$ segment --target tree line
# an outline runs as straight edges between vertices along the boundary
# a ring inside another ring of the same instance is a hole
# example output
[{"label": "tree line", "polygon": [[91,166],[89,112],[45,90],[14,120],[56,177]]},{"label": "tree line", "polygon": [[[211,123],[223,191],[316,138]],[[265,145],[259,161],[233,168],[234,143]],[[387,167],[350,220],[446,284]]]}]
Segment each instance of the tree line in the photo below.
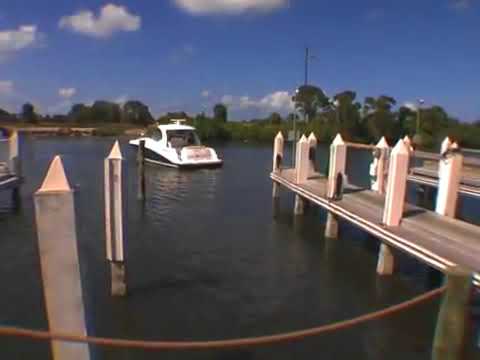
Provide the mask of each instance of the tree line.
[{"label": "tree line", "polygon": [[472,123],[463,123],[450,115],[440,106],[436,105],[414,109],[403,105],[398,107],[395,98],[385,95],[374,97],[366,97],[362,102],[358,100],[356,92],[351,90],[343,91],[329,98],[321,88],[311,85],[300,86],[292,99],[296,110],[283,117],[276,111],[264,118],[258,118],[242,121],[228,121],[228,107],[224,104],[216,104],[213,109],[213,116],[209,117],[204,112],[192,116],[183,111],[167,113],[155,119],[152,115],[148,106],[137,100],[128,101],[122,105],[107,101],[97,101],[90,105],[74,104],[66,115],[43,116],[36,113],[34,106],[28,103],[23,106],[20,115],[11,114],[0,108],[0,121],[21,121],[33,124],[52,123],[65,123],[80,126],[91,126],[123,124],[144,127],[158,123],[168,123],[172,119],[183,118],[196,127],[200,135],[204,139],[271,141],[278,131],[288,132],[292,129],[294,121],[299,130],[305,132],[313,131],[321,142],[330,142],[338,132],[347,140],[374,143],[384,136],[393,144],[398,138],[408,135],[414,139],[418,146],[430,148],[438,145],[448,135],[466,147],[480,147],[480,121]]}]

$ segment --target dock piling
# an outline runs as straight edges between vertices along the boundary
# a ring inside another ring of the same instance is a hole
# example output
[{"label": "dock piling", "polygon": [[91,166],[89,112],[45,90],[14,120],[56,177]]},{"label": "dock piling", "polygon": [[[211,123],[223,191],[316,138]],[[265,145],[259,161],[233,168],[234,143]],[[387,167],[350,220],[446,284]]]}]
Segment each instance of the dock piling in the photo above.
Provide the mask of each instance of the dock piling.
[{"label": "dock piling", "polygon": [[110,264],[111,278],[111,292],[113,296],[125,296],[127,291],[125,276],[124,251],[124,235],[123,212],[122,185],[122,169],[123,159],[118,141],[116,141],[109,155],[105,160],[105,217],[106,239],[106,256]]},{"label": "dock piling", "polygon": [[376,191],[381,194],[385,194],[385,186],[386,182],[387,170],[388,154],[389,146],[385,138],[386,137],[382,137],[380,141],[377,143],[375,151],[378,155],[378,156],[373,162],[375,180],[372,184],[372,190]]},{"label": "dock piling", "polygon": [[392,275],[394,270],[394,255],[393,255],[391,247],[389,245],[382,243],[380,246],[377,267],[377,274],[380,275]]},{"label": "dock piling", "polygon": [[461,180],[463,163],[463,155],[455,150],[452,150],[451,145],[447,137],[442,144],[442,158],[439,164],[439,183],[435,211],[439,214],[454,218],[456,214],[459,188]]},{"label": "dock piling", "polygon": [[388,176],[389,180],[387,186],[383,217],[383,223],[387,226],[398,226],[402,220],[405,202],[405,198],[408,172],[410,151],[401,138],[391,152]]},{"label": "dock piling", "polygon": [[145,199],[146,186],[145,183],[145,141],[143,138],[139,143],[137,155],[137,168],[138,190],[138,194],[137,196],[138,200],[144,201]]},{"label": "dock piling", "polygon": [[[299,184],[304,182],[308,179],[309,171],[309,143],[305,135],[303,135],[298,142],[296,152],[296,159],[295,163],[296,167],[295,169],[296,173],[296,182]],[[295,196],[294,215],[303,215],[305,210],[305,201],[300,195],[296,194]]]},{"label": "dock piling", "polygon": [[309,150],[309,155],[308,153],[309,161],[309,177],[313,176],[316,172],[316,157],[318,142],[316,137],[314,133],[312,132],[311,132],[308,138]]},{"label": "dock piling", "polygon": [[[73,191],[70,187],[64,171],[63,165],[60,157],[56,156],[52,162],[43,183],[34,196],[36,222],[44,295],[48,318],[49,328],[52,332],[64,332],[87,336],[78,254]],[[51,345],[54,360],[90,360],[90,355],[88,344],[67,342],[52,340]]]},{"label": "dock piling", "polygon": [[[281,167],[283,162],[284,146],[284,138],[280,130],[274,140],[273,163],[273,173],[281,173]],[[273,181],[272,184],[272,196],[273,216],[276,217],[279,211],[280,186],[277,182]]]},{"label": "dock piling", "polygon": [[466,321],[468,314],[468,306],[471,294],[472,276],[470,271],[456,267],[448,269],[446,279],[446,290],[441,304],[436,327],[432,353],[432,360],[453,360],[462,359],[465,350],[466,338]]}]

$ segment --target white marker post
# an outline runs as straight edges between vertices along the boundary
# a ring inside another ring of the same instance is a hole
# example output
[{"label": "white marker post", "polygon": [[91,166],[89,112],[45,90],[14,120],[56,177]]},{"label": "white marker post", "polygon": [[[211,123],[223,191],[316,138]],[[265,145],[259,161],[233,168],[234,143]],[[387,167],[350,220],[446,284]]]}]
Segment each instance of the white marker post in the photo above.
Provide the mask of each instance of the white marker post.
[{"label": "white marker post", "polygon": [[105,160],[105,207],[106,241],[106,256],[110,264],[111,274],[111,291],[113,296],[122,296],[126,295],[125,267],[124,260],[124,236],[123,213],[122,184],[122,167],[123,159],[118,141],[116,141],[109,155]]},{"label": "white marker post", "polygon": [[383,136],[376,146],[376,152],[378,152],[378,158],[373,159],[372,168],[376,180],[372,184],[371,189],[381,194],[385,194],[386,175],[388,156],[389,145]]},{"label": "white marker post", "polygon": [[[307,138],[303,134],[297,145],[296,154],[296,168],[295,173],[296,179],[296,183],[300,184],[304,182],[308,179],[309,171],[309,160],[308,156],[309,152],[309,144]],[[294,215],[301,215],[304,213],[305,203],[304,199],[300,195],[296,194],[295,199]]]},{"label": "white marker post", "polygon": [[[274,140],[273,159],[273,173],[281,173],[281,166],[283,162],[284,146],[284,138],[281,131],[279,131]],[[274,181],[273,182],[272,196],[274,199],[280,197],[280,188],[279,184]]]},{"label": "white marker post", "polygon": [[462,176],[463,160],[463,155],[451,147],[448,147],[447,139],[442,144],[442,158],[439,164],[439,183],[435,210],[438,214],[454,218],[456,214],[458,198],[458,193]]},{"label": "white marker post", "polygon": [[387,190],[383,218],[383,223],[387,226],[398,226],[402,218],[405,201],[406,188],[407,184],[408,168],[410,152],[403,140],[399,140],[391,152],[388,176]]},{"label": "white marker post", "polygon": [[308,138],[309,148],[309,177],[314,176],[316,172],[316,157],[318,142],[316,137],[313,132],[311,132]]},{"label": "white marker post", "polygon": [[[345,174],[346,168],[347,147],[340,134],[337,134],[330,147],[329,175],[327,186],[327,197],[330,199],[334,199],[343,193],[343,188],[346,178]],[[338,238],[338,220],[337,216],[330,212],[328,212],[325,231],[325,237],[328,238],[334,239]]]},{"label": "white marker post", "polygon": [[406,135],[403,139],[404,142],[407,147],[410,151],[410,152],[414,152],[412,151],[414,150],[412,145],[412,141],[408,135]]},{"label": "white marker post", "polygon": [[[52,162],[41,188],[34,194],[36,223],[43,285],[43,289],[50,332],[61,332],[87,336],[78,253],[73,192],[68,183],[60,157],[56,156]],[[86,360],[91,359],[88,344],[52,340],[51,345],[54,360]]]}]

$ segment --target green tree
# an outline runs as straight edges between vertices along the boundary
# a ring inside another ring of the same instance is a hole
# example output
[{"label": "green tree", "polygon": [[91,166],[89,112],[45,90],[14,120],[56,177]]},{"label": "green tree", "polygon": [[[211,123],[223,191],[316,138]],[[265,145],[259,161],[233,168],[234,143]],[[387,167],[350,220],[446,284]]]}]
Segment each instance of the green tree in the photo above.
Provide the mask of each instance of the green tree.
[{"label": "green tree", "polygon": [[325,108],[329,106],[329,99],[321,89],[315,86],[311,85],[303,85],[298,89],[296,93],[292,99],[295,103],[295,108],[302,112],[309,121],[314,118],[318,110]]},{"label": "green tree", "polygon": [[273,125],[277,125],[281,124],[282,120],[282,119],[281,115],[277,112],[274,112],[270,114],[268,118],[268,123],[272,124]]},{"label": "green tree", "polygon": [[361,103],[355,102],[356,96],[356,92],[348,90],[337,94],[333,97],[336,103],[335,116],[340,132],[347,138],[354,139],[362,136],[363,135],[361,127],[361,117],[360,113],[361,107]]},{"label": "green tree", "polygon": [[227,106],[221,103],[219,103],[214,106],[213,111],[214,115],[214,119],[225,123],[226,122],[228,121],[228,111]]},{"label": "green tree", "polygon": [[150,124],[154,121],[152,116],[149,110],[148,106],[139,101],[132,100],[125,103],[123,107],[123,115],[122,119],[124,123],[125,122],[133,124],[146,126],[146,125]]},{"label": "green tree", "polygon": [[30,103],[25,103],[22,107],[22,117],[23,121],[35,123],[39,122],[38,121],[38,116],[35,112],[35,110],[34,106]]},{"label": "green tree", "polygon": [[91,108],[81,103],[77,103],[79,104],[74,104],[68,114],[68,118],[73,122],[81,124],[86,124],[90,122],[91,122]]},{"label": "green tree", "polygon": [[382,136],[386,136],[388,138],[393,138],[395,131],[395,117],[392,111],[393,106],[396,104],[396,100],[392,97],[382,95],[377,98],[369,97],[366,98],[364,104],[364,115],[366,123],[368,135],[370,141],[378,141]]},{"label": "green tree", "polygon": [[119,123],[121,120],[121,111],[120,106],[116,103],[105,101],[100,100],[95,102],[91,108],[91,120],[95,123]]}]

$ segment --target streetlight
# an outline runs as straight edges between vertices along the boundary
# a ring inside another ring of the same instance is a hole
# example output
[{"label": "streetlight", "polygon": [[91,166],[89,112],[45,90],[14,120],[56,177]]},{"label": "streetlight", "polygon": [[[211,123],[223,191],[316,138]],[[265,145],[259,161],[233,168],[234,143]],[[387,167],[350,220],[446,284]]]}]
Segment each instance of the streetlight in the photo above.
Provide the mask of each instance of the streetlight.
[{"label": "streetlight", "polygon": [[416,131],[414,136],[412,140],[415,145],[421,145],[422,141],[422,138],[420,132],[421,111],[421,108],[425,101],[424,99],[419,99],[418,98],[417,103],[418,101],[417,114]]},{"label": "streetlight", "polygon": [[[292,154],[292,163],[293,167],[295,166],[296,148],[297,133],[296,128],[297,109],[295,105],[294,107],[293,118],[293,135]],[[292,102],[296,102],[296,97],[297,97],[299,93],[299,88],[295,89],[295,94],[292,98]]]},{"label": "streetlight", "polygon": [[329,101],[330,104],[335,108],[336,116],[336,121],[340,126],[340,119],[339,106],[340,104],[338,98],[336,101],[334,98],[330,98]]}]

